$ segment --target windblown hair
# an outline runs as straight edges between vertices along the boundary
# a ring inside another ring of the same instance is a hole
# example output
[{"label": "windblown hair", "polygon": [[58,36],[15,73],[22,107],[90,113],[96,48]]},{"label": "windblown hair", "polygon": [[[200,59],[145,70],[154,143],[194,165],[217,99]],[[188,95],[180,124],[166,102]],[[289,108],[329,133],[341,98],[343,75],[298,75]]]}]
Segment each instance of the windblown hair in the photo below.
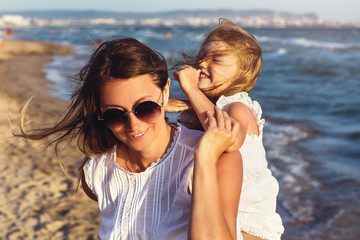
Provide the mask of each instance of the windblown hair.
[{"label": "windblown hair", "polygon": [[[184,57],[187,64],[196,67],[204,60],[213,59],[219,56],[222,56],[230,53],[235,55],[238,59],[239,73],[229,88],[219,92],[217,98],[222,95],[229,96],[241,91],[250,92],[256,83],[260,74],[262,63],[262,50],[255,37],[229,20],[225,19],[220,19],[218,26],[214,29],[208,32],[198,51],[194,58],[184,54]],[[228,50],[211,51],[210,54],[205,47],[212,41],[221,41],[230,46]],[[207,91],[212,90],[217,87],[216,85],[214,88],[203,90],[206,95]]]},{"label": "windblown hair", "polygon": [[63,142],[77,140],[77,145],[80,151],[84,153],[85,157],[84,164],[87,158],[103,153],[109,150],[119,141],[105,125],[99,120],[100,109],[99,105],[100,99],[100,89],[109,81],[116,81],[135,77],[146,74],[150,74],[155,84],[162,90],[166,85],[168,78],[167,66],[166,61],[162,55],[136,40],[131,38],[122,38],[103,43],[96,49],[85,66],[81,70],[75,78],[78,82],[78,86],[72,94],[70,105],[60,117],[58,121],[54,126],[47,128],[33,129],[29,131],[25,130],[24,123],[25,111],[23,111],[21,119],[20,133],[14,135],[34,140],[43,139],[50,136],[48,146],[54,144],[56,154],[58,154],[58,145]]}]

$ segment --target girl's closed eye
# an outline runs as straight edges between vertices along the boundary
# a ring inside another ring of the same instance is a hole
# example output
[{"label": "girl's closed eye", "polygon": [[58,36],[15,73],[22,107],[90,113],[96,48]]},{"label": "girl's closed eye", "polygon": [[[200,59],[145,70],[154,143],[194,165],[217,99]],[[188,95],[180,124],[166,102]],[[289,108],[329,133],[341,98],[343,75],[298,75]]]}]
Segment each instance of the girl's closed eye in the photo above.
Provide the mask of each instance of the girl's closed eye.
[{"label": "girl's closed eye", "polygon": [[211,61],[216,63],[220,63],[223,62],[223,56],[219,54],[214,54],[216,55],[211,56]]},{"label": "girl's closed eye", "polygon": [[223,61],[219,58],[212,58],[212,62],[216,63],[220,63]]}]

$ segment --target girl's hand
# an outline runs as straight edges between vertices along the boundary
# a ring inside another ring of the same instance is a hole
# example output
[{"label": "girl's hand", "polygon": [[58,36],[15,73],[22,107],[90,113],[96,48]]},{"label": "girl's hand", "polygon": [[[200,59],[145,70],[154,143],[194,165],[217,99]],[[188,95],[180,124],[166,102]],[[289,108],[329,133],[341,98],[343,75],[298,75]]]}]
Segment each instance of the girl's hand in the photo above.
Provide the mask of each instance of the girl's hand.
[{"label": "girl's hand", "polygon": [[239,123],[231,119],[226,112],[221,110],[217,107],[215,107],[215,116],[213,116],[207,111],[208,123],[208,128],[200,140],[194,151],[195,155],[202,156],[197,159],[204,159],[204,161],[210,161],[215,164],[220,155],[236,143],[237,136],[239,129]]},{"label": "girl's hand", "polygon": [[165,112],[178,112],[187,110],[192,108],[190,102],[186,100],[173,99],[169,99],[167,105],[165,105],[164,110],[165,108]]},{"label": "girl's hand", "polygon": [[190,91],[195,88],[196,89],[198,89],[198,85],[200,70],[196,70],[196,69],[192,67],[187,65],[184,65],[180,67],[174,73],[173,75],[176,81],[177,80],[179,82],[183,92],[184,92],[186,95],[188,91]]}]

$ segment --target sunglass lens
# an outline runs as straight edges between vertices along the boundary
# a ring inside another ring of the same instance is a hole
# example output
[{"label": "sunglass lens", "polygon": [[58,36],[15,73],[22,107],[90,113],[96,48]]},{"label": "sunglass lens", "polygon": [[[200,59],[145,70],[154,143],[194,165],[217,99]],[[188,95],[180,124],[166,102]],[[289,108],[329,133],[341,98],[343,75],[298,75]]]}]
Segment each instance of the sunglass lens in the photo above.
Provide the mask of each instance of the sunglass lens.
[{"label": "sunglass lens", "polygon": [[125,112],[121,110],[117,109],[109,109],[103,113],[103,117],[107,126],[111,128],[118,127],[122,126],[127,120],[127,116]]},{"label": "sunglass lens", "polygon": [[160,106],[156,103],[151,101],[148,101],[141,103],[136,107],[135,112],[136,116],[141,120],[146,122],[150,122],[153,121],[160,116],[161,110]]}]

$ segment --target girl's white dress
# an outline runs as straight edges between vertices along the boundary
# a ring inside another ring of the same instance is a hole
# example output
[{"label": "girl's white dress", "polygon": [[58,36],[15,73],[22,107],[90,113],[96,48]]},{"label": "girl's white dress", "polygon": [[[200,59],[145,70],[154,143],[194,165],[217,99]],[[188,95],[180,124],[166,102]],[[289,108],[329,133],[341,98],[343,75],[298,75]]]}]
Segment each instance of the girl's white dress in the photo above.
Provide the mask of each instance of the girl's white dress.
[{"label": "girl's white dress", "polygon": [[187,239],[188,228],[191,204],[191,196],[188,192],[188,188],[191,183],[192,179],[190,174],[193,168],[193,151],[203,132],[188,129],[182,126],[178,126],[171,146],[163,157],[149,167],[144,172],[138,173],[131,173],[121,168],[116,162],[116,146],[110,151],[97,157],[91,159],[84,165],[85,179],[93,193],[97,196],[101,219],[101,223],[99,235],[101,239]]},{"label": "girl's white dress", "polygon": [[260,134],[258,135],[247,135],[243,144],[239,150],[242,156],[243,162],[243,184],[239,206],[238,221],[237,225],[239,230],[264,239],[279,240],[284,229],[280,215],[276,211],[276,200],[279,189],[278,181],[273,177],[268,165],[266,158],[266,153],[263,144],[263,128],[265,120],[261,118],[262,114],[262,109],[258,102],[252,101],[246,92],[241,92],[228,97],[223,96],[219,98],[216,105],[221,109],[225,109],[228,104],[235,102],[241,102],[250,108],[256,118]]}]

